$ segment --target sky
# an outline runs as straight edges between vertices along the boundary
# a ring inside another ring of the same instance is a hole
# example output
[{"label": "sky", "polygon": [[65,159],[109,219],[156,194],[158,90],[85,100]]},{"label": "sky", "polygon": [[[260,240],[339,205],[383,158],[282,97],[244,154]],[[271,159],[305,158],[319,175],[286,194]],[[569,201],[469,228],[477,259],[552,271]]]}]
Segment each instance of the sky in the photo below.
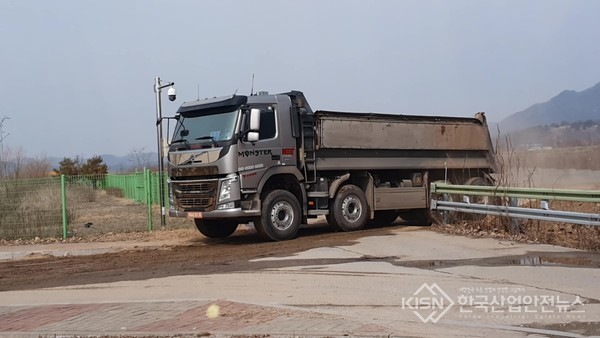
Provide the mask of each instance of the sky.
[{"label": "sky", "polygon": [[482,0],[304,1],[181,1],[121,0],[55,1],[0,0],[0,117],[8,117],[2,126],[5,146],[22,147],[29,156],[91,156],[95,154],[125,155],[134,150],[156,151],[154,76],[174,83],[178,93],[176,102],[169,102],[163,92],[163,116],[172,116],[180,104],[200,98],[237,94],[249,95],[254,74],[254,89],[272,92],[303,90],[313,109],[432,115],[469,116],[484,110],[490,121],[498,121],[535,103],[546,101],[566,89],[583,90],[600,82],[600,46],[598,42],[600,1],[588,0],[514,0],[488,1]]}]

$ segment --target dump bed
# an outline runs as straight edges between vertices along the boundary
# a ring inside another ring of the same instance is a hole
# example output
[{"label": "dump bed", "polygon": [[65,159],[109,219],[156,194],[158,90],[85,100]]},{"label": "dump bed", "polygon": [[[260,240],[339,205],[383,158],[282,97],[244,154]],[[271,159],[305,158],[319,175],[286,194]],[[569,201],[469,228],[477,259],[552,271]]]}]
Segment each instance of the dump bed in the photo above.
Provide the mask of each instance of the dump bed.
[{"label": "dump bed", "polygon": [[493,170],[495,165],[492,153],[493,147],[483,113],[477,118],[402,115],[316,111],[317,142],[317,168],[326,170],[345,165],[354,168],[372,169],[381,166],[385,168],[412,169],[453,168],[477,168]]}]

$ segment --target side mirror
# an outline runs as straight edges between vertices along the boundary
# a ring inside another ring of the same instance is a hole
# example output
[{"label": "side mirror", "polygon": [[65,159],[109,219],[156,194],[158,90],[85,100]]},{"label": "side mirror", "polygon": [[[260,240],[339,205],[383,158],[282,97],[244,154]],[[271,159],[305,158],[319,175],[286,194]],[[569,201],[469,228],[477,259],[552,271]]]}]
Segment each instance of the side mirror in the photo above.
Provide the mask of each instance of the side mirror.
[{"label": "side mirror", "polygon": [[180,135],[181,137],[185,137],[189,135],[189,130],[185,129],[184,129],[180,131]]},{"label": "side mirror", "polygon": [[259,141],[259,133],[257,132],[249,132],[247,136],[247,141],[250,142],[255,142]]},{"label": "side mirror", "polygon": [[250,112],[250,126],[249,130],[252,131],[259,131],[260,127],[260,117],[261,113],[260,109],[256,108],[252,108]]}]

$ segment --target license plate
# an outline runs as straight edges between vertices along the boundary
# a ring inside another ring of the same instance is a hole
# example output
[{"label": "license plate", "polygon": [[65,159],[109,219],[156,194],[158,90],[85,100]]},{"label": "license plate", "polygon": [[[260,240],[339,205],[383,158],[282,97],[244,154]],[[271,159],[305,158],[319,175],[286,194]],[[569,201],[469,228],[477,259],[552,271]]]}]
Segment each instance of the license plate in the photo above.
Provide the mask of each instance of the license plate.
[{"label": "license plate", "polygon": [[203,216],[202,217],[202,212],[188,212],[187,217],[190,218],[202,218]]}]

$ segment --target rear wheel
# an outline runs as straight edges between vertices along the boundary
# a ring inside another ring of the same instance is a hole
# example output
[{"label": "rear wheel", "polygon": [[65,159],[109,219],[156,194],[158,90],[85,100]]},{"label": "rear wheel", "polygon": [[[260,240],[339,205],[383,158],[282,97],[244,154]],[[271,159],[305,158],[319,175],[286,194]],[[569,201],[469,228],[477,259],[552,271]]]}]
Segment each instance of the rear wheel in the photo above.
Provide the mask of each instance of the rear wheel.
[{"label": "rear wheel", "polygon": [[333,214],[330,210],[330,213],[325,216],[326,218],[327,223],[332,226],[338,227],[337,223],[336,222],[334,216],[333,218]]},{"label": "rear wheel", "polygon": [[[429,212],[431,221],[440,224],[451,224],[456,222],[459,220],[458,213],[454,211],[442,211],[432,210]],[[440,201],[445,201],[452,202],[456,201],[455,195],[447,194],[436,194],[431,197]],[[409,214],[404,215],[403,214],[399,215],[405,220],[410,222],[413,220],[407,220],[412,216]],[[440,180],[433,182],[436,183],[445,183],[454,184],[454,182],[447,182]]]},{"label": "rear wheel", "polygon": [[196,218],[194,220],[196,226],[200,233],[207,237],[212,238],[225,238],[229,236],[235,232],[238,226],[238,223],[228,221],[224,221],[206,220]]},{"label": "rear wheel", "polygon": [[371,226],[386,226],[391,224],[395,222],[398,217],[398,213],[394,210],[383,210],[381,211],[375,211],[374,217],[373,219],[368,221],[368,225]]},{"label": "rear wheel", "polygon": [[365,195],[361,189],[354,185],[345,185],[339,190],[334,199],[332,207],[330,211],[333,215],[333,217],[337,226],[344,231],[352,231],[361,229],[366,224],[368,212],[368,208]]},{"label": "rear wheel", "polygon": [[[483,204],[488,205],[497,203],[497,198],[492,197],[488,196],[478,196],[474,195],[472,196],[468,196],[470,203],[479,204]],[[473,177],[468,179],[465,183],[465,185],[484,186],[492,186],[491,182],[483,177]],[[480,220],[484,219],[487,215],[477,214],[464,214],[462,219],[471,220]]]},{"label": "rear wheel", "polygon": [[295,196],[290,192],[283,190],[274,190],[269,192],[263,202],[261,216],[254,221],[257,232],[261,237],[271,240],[277,241],[288,240],[294,238],[299,230],[302,216],[300,204]]},{"label": "rear wheel", "polygon": [[400,213],[400,217],[404,220],[414,225],[430,226],[432,223],[432,218],[431,213],[429,209],[415,209],[413,210],[405,211]]}]

